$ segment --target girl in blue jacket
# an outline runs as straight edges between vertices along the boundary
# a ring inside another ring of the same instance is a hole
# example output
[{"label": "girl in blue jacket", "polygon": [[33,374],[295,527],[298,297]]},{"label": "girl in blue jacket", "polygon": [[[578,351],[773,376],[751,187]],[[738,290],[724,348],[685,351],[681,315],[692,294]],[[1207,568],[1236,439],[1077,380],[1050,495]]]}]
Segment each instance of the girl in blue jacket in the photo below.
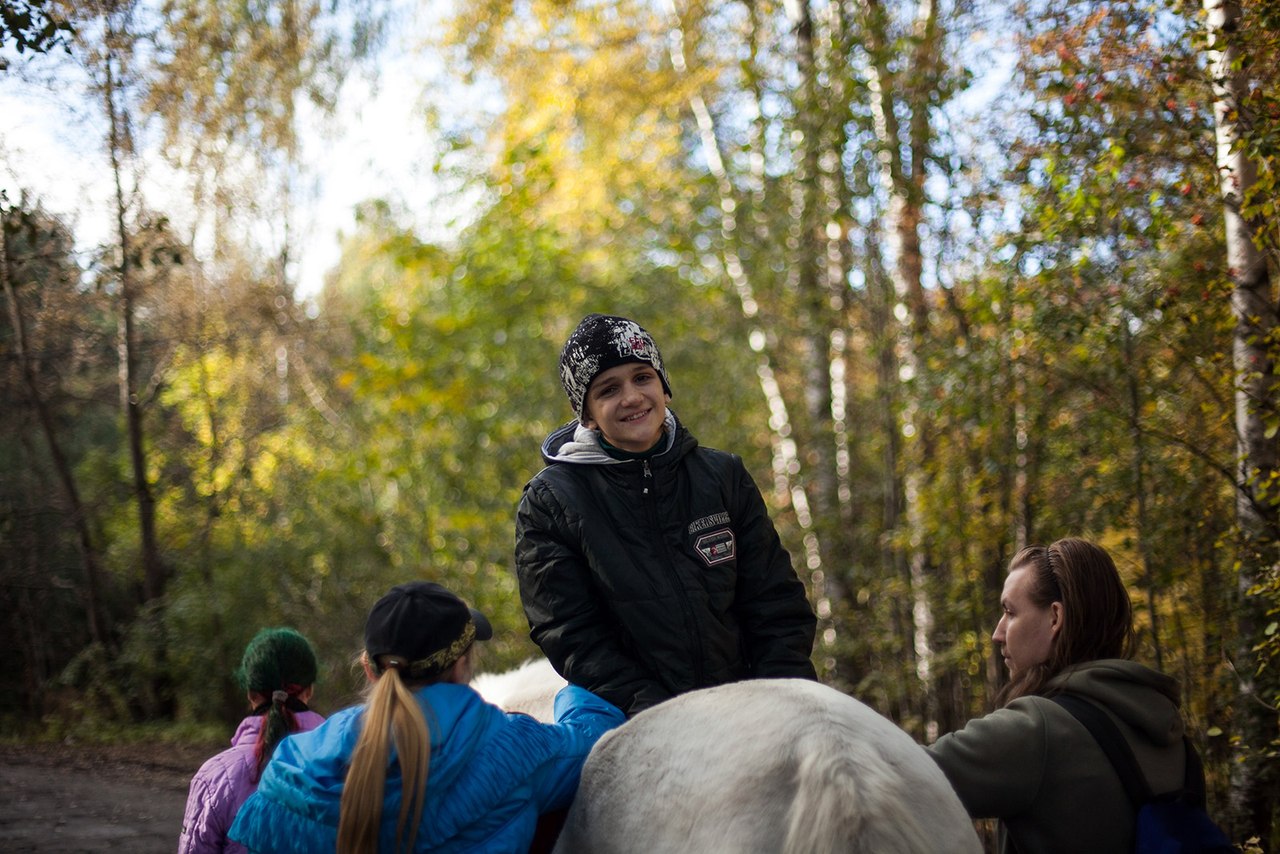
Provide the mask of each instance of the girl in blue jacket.
[{"label": "girl in blue jacket", "polygon": [[293,736],[282,743],[263,774],[257,793],[242,807],[229,836],[256,852],[528,852],[539,814],[565,808],[574,796],[583,762],[598,737],[624,720],[619,710],[582,689],[568,686],[556,697],[554,725],[487,705],[468,684],[472,674],[471,643],[493,636],[488,621],[443,587],[425,581],[396,586],[373,607],[367,620],[362,661],[371,684],[366,705],[339,712],[314,731]]}]

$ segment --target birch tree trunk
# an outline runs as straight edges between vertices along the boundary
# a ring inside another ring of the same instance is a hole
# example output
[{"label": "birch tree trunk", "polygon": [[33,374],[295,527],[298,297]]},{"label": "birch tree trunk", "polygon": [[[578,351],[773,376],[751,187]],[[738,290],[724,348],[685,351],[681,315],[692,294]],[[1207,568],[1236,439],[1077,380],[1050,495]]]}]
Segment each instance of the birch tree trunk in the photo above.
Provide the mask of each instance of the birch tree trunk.
[{"label": "birch tree trunk", "polygon": [[1266,841],[1278,798],[1275,760],[1266,758],[1275,735],[1276,709],[1270,706],[1277,696],[1275,668],[1262,669],[1255,647],[1268,620],[1266,601],[1251,590],[1277,569],[1277,502],[1274,496],[1278,454],[1275,432],[1267,426],[1277,418],[1277,384],[1275,359],[1269,343],[1277,330],[1276,306],[1266,260],[1255,243],[1256,227],[1242,213],[1243,200],[1258,178],[1256,168],[1242,145],[1240,108],[1247,81],[1241,70],[1243,58],[1233,36],[1245,25],[1238,0],[1204,0],[1208,31],[1208,58],[1215,98],[1214,110],[1220,187],[1225,225],[1227,262],[1232,283],[1231,303],[1235,322],[1233,345],[1238,474],[1237,509],[1240,543],[1235,669],[1239,680],[1235,724],[1240,741],[1239,754],[1231,767],[1230,821],[1234,839],[1257,833]]},{"label": "birch tree trunk", "polygon": [[[701,95],[696,93],[690,97],[689,106],[697,124],[701,146],[711,174],[715,178],[720,200],[721,228],[724,245],[722,261],[727,275],[737,295],[743,316],[750,324],[749,341],[752,350],[757,353],[757,375],[770,412],[775,492],[789,500],[804,535],[804,563],[811,575],[822,571],[820,542],[815,530],[809,496],[801,476],[802,466],[788,408],[777,381],[770,352],[773,337],[761,321],[760,310],[750,278],[733,243],[739,227],[736,214],[739,204],[722,155],[714,118]],[[669,53],[674,69],[681,74],[689,73],[684,48],[683,26],[674,0],[667,4],[670,18]]]},{"label": "birch tree trunk", "polygon": [[789,271],[797,294],[803,345],[804,457],[822,565],[810,575],[827,645],[835,642],[834,628],[826,619],[840,604],[847,604],[855,554],[852,491],[849,487],[849,441],[847,427],[846,351],[847,345],[848,236],[837,222],[846,208],[847,189],[841,174],[841,154],[848,141],[841,118],[847,109],[843,46],[837,43],[838,9],[829,5],[816,17],[808,0],[788,0],[784,5],[793,36],[799,85],[795,98],[796,170],[791,177],[792,208]]},{"label": "birch tree trunk", "polygon": [[[907,376],[918,379],[924,362],[918,355],[929,336],[929,305],[924,291],[921,228],[924,221],[925,167],[933,142],[929,113],[941,42],[937,3],[921,0],[914,24],[915,48],[906,71],[893,71],[887,12],[880,0],[865,0],[864,19],[869,62],[867,67],[870,104],[878,139],[882,183],[888,206],[888,229],[894,259],[889,271],[898,300],[904,305],[910,322],[910,334],[902,341],[901,366]],[[912,596],[911,613],[904,621],[912,627],[914,664],[923,698],[918,711],[929,727],[937,717],[931,681],[932,654],[930,635],[933,623],[928,580],[933,571],[922,529],[919,501],[927,484],[925,464],[931,457],[932,429],[919,421],[919,409],[909,404],[903,407],[903,434],[914,440],[915,449],[903,471],[903,504],[908,531],[907,580]],[[905,132],[898,116],[910,115]]]}]

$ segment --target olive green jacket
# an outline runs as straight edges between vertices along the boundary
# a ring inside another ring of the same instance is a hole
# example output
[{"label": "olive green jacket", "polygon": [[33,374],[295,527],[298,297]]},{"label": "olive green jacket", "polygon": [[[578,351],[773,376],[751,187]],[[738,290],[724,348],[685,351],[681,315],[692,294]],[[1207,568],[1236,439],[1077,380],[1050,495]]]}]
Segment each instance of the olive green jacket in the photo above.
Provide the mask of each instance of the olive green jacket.
[{"label": "olive green jacket", "polygon": [[[927,750],[946,774],[972,818],[999,818],[1000,854],[1079,854],[1121,854],[1132,850],[1135,811],[1109,761],[1087,730],[1064,708],[1043,696],[1026,696],[941,738]],[[1184,775],[1183,724],[1178,706],[1178,687],[1174,679],[1130,660],[1107,659],[1080,664],[1054,677],[1045,688],[1047,694],[1070,692],[1105,708],[1128,741],[1155,794],[1180,789]]]}]

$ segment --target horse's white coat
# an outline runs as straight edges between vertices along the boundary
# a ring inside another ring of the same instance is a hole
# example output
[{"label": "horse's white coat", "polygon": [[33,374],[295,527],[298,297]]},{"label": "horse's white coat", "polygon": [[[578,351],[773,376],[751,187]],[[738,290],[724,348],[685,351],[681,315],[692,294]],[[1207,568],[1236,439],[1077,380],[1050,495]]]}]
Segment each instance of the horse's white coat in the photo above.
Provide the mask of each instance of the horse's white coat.
[{"label": "horse's white coat", "polygon": [[[829,687],[805,680],[752,680],[688,693],[645,711],[601,739],[584,767],[580,788],[556,848],[557,854],[600,854],[692,852],[824,854],[830,852],[965,854],[982,850],[971,821],[939,768],[904,731],[865,705]],[[502,674],[476,686],[487,699],[513,703],[543,719],[550,719],[550,698],[563,683],[537,683],[554,670],[532,661],[511,674]]]},{"label": "horse's white coat", "polygon": [[555,694],[568,683],[558,674],[546,658],[527,660],[516,669],[497,674],[483,673],[475,676],[470,685],[488,702],[505,710],[529,714],[546,723],[553,722],[553,707]]}]

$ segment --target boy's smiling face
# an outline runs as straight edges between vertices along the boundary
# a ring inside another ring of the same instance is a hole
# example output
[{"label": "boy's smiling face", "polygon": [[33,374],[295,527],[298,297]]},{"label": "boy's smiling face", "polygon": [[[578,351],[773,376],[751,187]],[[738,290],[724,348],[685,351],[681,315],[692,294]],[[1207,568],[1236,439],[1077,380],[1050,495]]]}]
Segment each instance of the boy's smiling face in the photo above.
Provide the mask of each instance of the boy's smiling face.
[{"label": "boy's smiling face", "polygon": [[610,445],[625,451],[642,452],[654,446],[660,437],[665,419],[667,397],[659,374],[650,364],[642,362],[622,364],[601,372],[591,383],[585,398],[583,425],[599,430]]}]

